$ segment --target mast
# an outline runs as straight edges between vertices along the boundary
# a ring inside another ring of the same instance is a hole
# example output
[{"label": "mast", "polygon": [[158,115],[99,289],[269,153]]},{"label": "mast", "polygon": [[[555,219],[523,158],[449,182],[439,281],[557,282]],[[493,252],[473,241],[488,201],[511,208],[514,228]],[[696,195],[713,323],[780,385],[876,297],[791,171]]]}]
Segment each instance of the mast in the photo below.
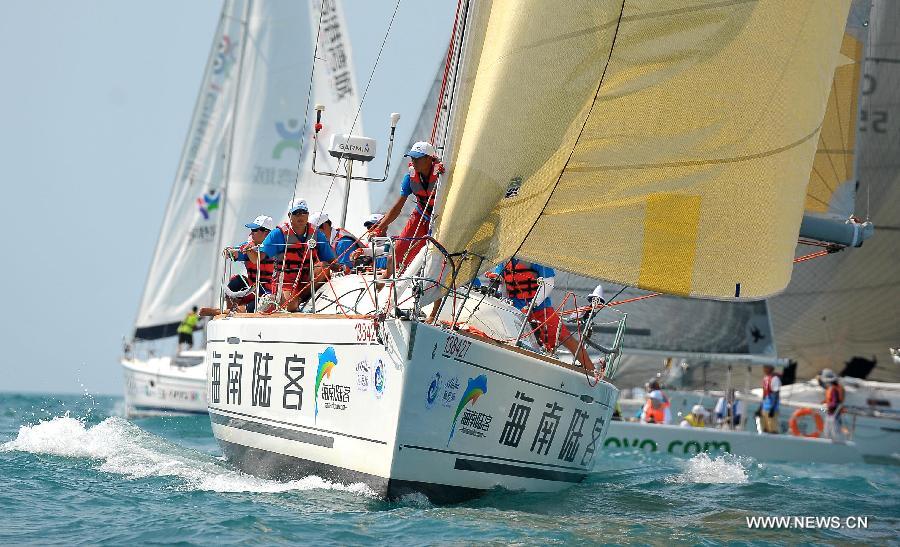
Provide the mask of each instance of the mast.
[{"label": "mast", "polygon": [[[237,69],[237,78],[235,95],[232,107],[232,116],[229,133],[229,140],[225,160],[225,169],[223,179],[223,184],[220,194],[222,201],[222,209],[214,252],[213,267],[211,279],[217,279],[220,264],[222,260],[221,253],[226,214],[229,207],[228,187],[231,176],[234,139],[237,122],[237,114],[241,96],[241,88],[244,69],[244,61],[249,32],[249,20],[250,8],[253,0],[247,0],[244,6],[241,22],[242,33],[241,38],[241,49]],[[220,289],[214,281],[210,286],[210,293],[209,302],[217,302],[217,294]]]}]

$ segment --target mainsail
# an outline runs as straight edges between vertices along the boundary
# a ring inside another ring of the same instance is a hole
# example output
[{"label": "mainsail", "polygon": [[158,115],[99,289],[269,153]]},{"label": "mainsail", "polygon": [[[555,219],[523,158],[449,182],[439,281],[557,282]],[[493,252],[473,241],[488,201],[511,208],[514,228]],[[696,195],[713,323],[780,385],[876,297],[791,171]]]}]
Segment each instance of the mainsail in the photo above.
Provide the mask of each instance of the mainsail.
[{"label": "mainsail", "polygon": [[[654,357],[676,357],[689,359],[693,363],[704,361],[776,363],[778,359],[766,301],[740,302],[726,302],[702,299],[692,299],[674,296],[660,296],[650,299],[630,302],[620,307],[621,311],[628,311],[628,320],[622,344],[623,355],[652,357],[655,365],[661,361]],[[563,308],[568,309],[585,304],[584,296],[593,290],[598,282],[577,275],[557,272],[552,302],[559,305],[569,292],[578,296],[577,301],[570,299]],[[646,295],[646,291],[604,283],[604,296],[619,301],[627,301]],[[615,328],[604,326],[601,319],[606,315],[602,313],[592,331],[591,341],[610,348],[615,334]],[[569,315],[567,321],[571,327],[577,324],[575,316]]]},{"label": "mainsail", "polygon": [[810,377],[826,366],[840,372],[844,362],[856,356],[877,360],[879,365],[870,378],[887,381],[900,381],[900,371],[891,362],[888,348],[900,344],[900,317],[897,305],[900,300],[900,158],[900,131],[897,124],[900,117],[900,3],[890,0],[874,2],[868,21],[868,36],[865,54],[862,100],[863,104],[856,144],[860,189],[857,195],[856,209],[870,218],[876,226],[877,234],[860,248],[804,263],[796,268],[790,284],[784,293],[769,301],[779,354],[799,361],[798,377]]},{"label": "mainsail", "polygon": [[865,224],[851,219],[855,212],[855,199],[858,185],[856,163],[856,139],[860,106],[861,77],[865,43],[867,36],[870,2],[858,0],[852,4],[840,50],[838,65],[835,70],[806,196],[805,211],[800,231],[800,237],[850,246],[860,246],[873,232],[871,223]]},{"label": "mainsail", "polygon": [[[136,321],[135,339],[153,339],[173,335],[177,326],[192,306],[214,305],[224,268],[221,248],[245,241],[247,232],[244,224],[262,213],[281,221],[292,195],[306,199],[312,208],[340,216],[344,181],[312,176],[310,129],[303,125],[306,107],[318,102],[327,106],[327,122],[320,136],[326,144],[332,132],[349,132],[359,108],[351,54],[340,2],[268,2],[248,0],[229,0],[225,3],[203,81]],[[348,220],[360,219],[370,212],[367,187],[354,186]],[[332,170],[338,167],[330,155],[319,154],[316,167]],[[310,105],[306,104],[317,34],[319,39]],[[354,131],[361,132],[359,120]]]},{"label": "mainsail", "polygon": [[[461,87],[450,132],[453,153],[434,234],[450,252],[471,251],[497,264],[512,254],[591,277],[677,295],[726,299],[756,299],[781,291],[789,279],[807,183],[850,2],[630,0],[545,2],[533,0],[471,5],[464,56],[460,66]],[[474,264],[456,280],[465,283],[474,273]]]}]

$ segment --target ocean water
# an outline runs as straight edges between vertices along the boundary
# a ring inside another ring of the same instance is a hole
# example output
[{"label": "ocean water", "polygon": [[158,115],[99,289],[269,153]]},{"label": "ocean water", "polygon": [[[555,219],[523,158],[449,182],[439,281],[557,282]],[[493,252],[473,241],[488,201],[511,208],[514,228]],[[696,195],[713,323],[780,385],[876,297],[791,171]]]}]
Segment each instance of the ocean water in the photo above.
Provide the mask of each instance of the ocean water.
[{"label": "ocean water", "polygon": [[[585,482],[561,493],[545,494],[493,491],[480,499],[458,505],[436,507],[420,496],[393,502],[378,501],[364,485],[334,485],[316,477],[285,483],[258,479],[233,470],[222,460],[206,417],[164,417],[127,420],[121,417],[122,399],[107,397],[0,395],[0,544],[254,544],[439,544],[746,544],[900,544],[900,466],[767,464],[735,457],[676,459],[665,455],[606,451],[601,468]],[[868,516],[867,529],[748,529],[746,518],[758,516]]]}]

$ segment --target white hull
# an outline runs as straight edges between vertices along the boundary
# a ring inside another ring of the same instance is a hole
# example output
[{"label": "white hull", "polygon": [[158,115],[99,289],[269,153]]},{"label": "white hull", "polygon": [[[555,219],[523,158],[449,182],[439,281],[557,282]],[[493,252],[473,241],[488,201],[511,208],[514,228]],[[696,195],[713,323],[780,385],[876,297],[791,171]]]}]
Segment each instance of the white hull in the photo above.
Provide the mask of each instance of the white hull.
[{"label": "white hull", "polygon": [[189,366],[180,365],[186,355],[189,359],[193,353],[199,357],[204,354],[198,352],[189,352],[177,358],[167,357],[158,357],[145,360],[133,359],[125,359],[121,360],[125,382],[125,404],[127,416],[170,414],[203,414],[207,413],[206,388],[206,369],[200,359],[192,359],[196,364]]},{"label": "white hull", "polygon": [[291,479],[313,474],[341,483],[364,482],[380,496],[392,498],[420,491],[437,503],[467,499],[493,487],[532,491],[556,491],[583,480],[592,469],[609,426],[617,389],[605,381],[591,388],[583,372],[529,352],[478,337],[456,333],[421,323],[389,319],[376,327],[370,317],[294,315],[218,318],[209,323],[207,353],[209,409],[213,432],[230,462],[248,473],[276,479]]},{"label": "white hull", "polygon": [[670,454],[689,458],[703,451],[715,455],[729,453],[741,456],[748,456],[763,462],[862,463],[863,458],[852,442],[836,442],[824,439],[815,439],[785,435],[763,435],[742,431],[730,431],[711,428],[689,428],[670,425],[646,424],[636,422],[612,421],[609,434],[604,443],[605,448],[614,450],[631,449]]},{"label": "white hull", "polygon": [[[900,420],[883,417],[860,415],[845,415],[842,424],[852,432],[849,438],[865,460],[874,463],[900,463]],[[716,402],[721,394],[709,394],[675,391],[665,391],[670,400],[673,419],[680,413],[686,415],[694,404],[700,404],[710,411],[714,409]],[[790,400],[782,399],[779,415],[781,430],[787,436],[791,436],[788,422],[792,414],[800,408],[819,408],[823,393],[820,387],[817,394],[811,389],[804,390],[806,397],[800,398],[798,390]],[[753,415],[759,405],[759,396],[746,397],[738,394],[738,398],[744,402],[747,415],[744,431],[755,432],[756,427]],[[643,404],[642,400],[624,400],[620,402],[624,416],[629,417],[633,416]]]}]

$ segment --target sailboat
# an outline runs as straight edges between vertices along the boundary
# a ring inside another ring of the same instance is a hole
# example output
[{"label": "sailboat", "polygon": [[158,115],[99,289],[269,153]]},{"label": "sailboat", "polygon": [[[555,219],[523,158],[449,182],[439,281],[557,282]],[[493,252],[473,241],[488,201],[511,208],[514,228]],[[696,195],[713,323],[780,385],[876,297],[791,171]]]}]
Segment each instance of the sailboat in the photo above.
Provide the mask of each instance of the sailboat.
[{"label": "sailboat", "polygon": [[[219,315],[209,322],[207,352],[209,410],[214,434],[229,461],[249,474],[291,479],[312,473],[337,482],[363,482],[388,499],[417,491],[438,502],[465,499],[495,488],[553,492],[583,480],[597,465],[618,390],[613,384],[626,319],[608,308],[602,322],[615,325],[618,335],[605,351],[604,378],[537,349],[521,311],[488,294],[469,292],[465,285],[481,270],[515,255],[587,276],[693,298],[758,300],[783,289],[789,279],[807,181],[849,2],[827,5],[772,2],[714,4],[687,0],[660,7],[657,1],[471,2],[461,0],[448,63],[449,100],[446,114],[439,110],[436,140],[448,169],[440,184],[431,242],[398,277],[376,280],[373,274],[334,276],[297,313]],[[441,306],[434,324],[422,320],[430,306]]]},{"label": "sailboat", "polygon": [[[311,155],[302,142],[310,132],[302,116],[309,87],[315,100],[329,101],[329,116],[343,126],[361,128],[352,57],[339,4],[328,3],[328,13],[320,13],[317,5],[227,0],[223,8],[136,319],[133,340],[121,362],[125,376],[125,394],[127,414],[180,413],[207,413],[205,349],[181,351],[173,355],[140,355],[140,348],[149,342],[169,338],[192,307],[218,306],[222,281],[244,268],[224,261],[222,247],[240,245],[249,235],[245,225],[261,214],[281,219],[300,179],[303,197],[337,219],[343,212],[358,225],[370,212],[368,186],[355,187],[347,211],[343,211],[343,180],[320,180],[309,173]],[[328,52],[328,64],[313,73],[310,83],[311,59],[301,52],[314,52],[319,19],[335,28],[320,37],[318,47]],[[320,160],[325,168],[335,168],[337,161],[327,157]],[[326,127],[322,137],[331,136]]]}]

